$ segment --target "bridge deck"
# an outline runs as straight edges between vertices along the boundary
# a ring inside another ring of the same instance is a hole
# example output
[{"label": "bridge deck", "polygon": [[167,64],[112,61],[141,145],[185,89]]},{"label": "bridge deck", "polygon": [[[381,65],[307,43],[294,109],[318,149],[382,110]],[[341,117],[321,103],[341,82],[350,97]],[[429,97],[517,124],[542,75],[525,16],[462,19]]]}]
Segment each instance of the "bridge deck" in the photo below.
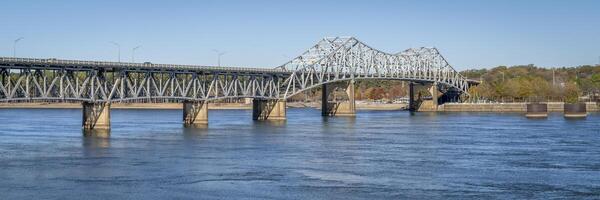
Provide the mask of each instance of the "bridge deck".
[{"label": "bridge deck", "polygon": [[160,71],[192,71],[215,72],[258,73],[281,74],[289,74],[293,73],[279,68],[275,69],[265,68],[233,67],[204,66],[198,65],[163,64],[143,63],[118,62],[96,61],[70,60],[56,59],[52,58],[48,59],[32,58],[22,58],[0,57],[0,66],[9,66],[12,68],[36,68],[38,67],[46,69],[51,68],[67,68],[88,69],[97,69],[102,68],[109,71],[116,70],[137,70]]}]

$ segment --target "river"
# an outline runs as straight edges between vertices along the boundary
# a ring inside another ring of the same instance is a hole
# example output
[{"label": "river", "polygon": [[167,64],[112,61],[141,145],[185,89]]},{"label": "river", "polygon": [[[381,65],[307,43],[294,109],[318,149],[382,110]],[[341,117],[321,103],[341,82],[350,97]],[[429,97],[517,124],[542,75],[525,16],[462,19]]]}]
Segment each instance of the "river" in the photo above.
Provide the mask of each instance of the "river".
[{"label": "river", "polygon": [[81,128],[81,111],[77,109],[0,109],[0,199],[264,199],[503,199],[600,198],[600,114],[590,114],[585,120],[567,120],[559,113],[552,113],[548,119],[526,119],[523,114],[479,113],[417,113],[413,115],[404,111],[359,111],[355,118],[338,117],[322,118],[318,109],[290,108],[285,123],[251,121],[251,110],[211,110],[208,129],[187,129],[182,126],[180,110],[115,110],[111,111],[112,129],[109,137],[83,136]]}]

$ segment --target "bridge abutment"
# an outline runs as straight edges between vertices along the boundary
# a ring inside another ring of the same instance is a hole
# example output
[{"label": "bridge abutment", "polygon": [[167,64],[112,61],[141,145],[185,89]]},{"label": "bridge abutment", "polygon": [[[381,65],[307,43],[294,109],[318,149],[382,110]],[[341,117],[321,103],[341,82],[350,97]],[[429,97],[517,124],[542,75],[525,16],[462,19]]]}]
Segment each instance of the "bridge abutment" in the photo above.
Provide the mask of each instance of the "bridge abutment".
[{"label": "bridge abutment", "polygon": [[273,100],[257,99],[253,99],[253,108],[252,106],[253,112],[253,120],[286,120],[286,101],[282,99]]},{"label": "bridge abutment", "polygon": [[189,127],[202,127],[208,125],[208,102],[206,101],[186,101],[184,102],[183,103],[183,120],[184,126]]},{"label": "bridge abutment", "polygon": [[345,89],[348,99],[347,101],[337,102],[339,101],[330,102],[328,97],[331,92],[334,92],[335,88],[334,86],[325,84],[322,87],[322,116],[356,116],[355,95],[355,89],[354,85],[355,81],[351,79]]},{"label": "bridge abutment", "polygon": [[106,130],[110,129],[110,103],[101,103],[83,102],[82,105],[82,115],[83,113],[82,121],[82,125],[83,129],[88,130]]}]

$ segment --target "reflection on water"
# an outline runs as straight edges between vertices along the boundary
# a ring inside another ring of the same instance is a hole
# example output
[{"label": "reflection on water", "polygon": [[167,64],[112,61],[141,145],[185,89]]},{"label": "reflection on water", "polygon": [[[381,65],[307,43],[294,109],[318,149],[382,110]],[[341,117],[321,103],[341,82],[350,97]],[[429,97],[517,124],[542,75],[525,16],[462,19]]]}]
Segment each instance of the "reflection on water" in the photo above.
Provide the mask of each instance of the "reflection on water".
[{"label": "reflection on water", "polygon": [[566,121],[580,121],[587,120],[587,117],[564,117]]},{"label": "reflection on water", "polygon": [[254,121],[253,123],[257,126],[270,127],[268,126],[275,127],[284,127],[286,124],[286,120],[266,120],[262,121]]},{"label": "reflection on water", "polygon": [[105,148],[109,148],[110,146],[110,130],[108,129],[102,129],[98,130],[83,130],[82,145],[86,150],[92,150]]},{"label": "reflection on water", "polygon": [[198,129],[203,129],[208,128],[208,124],[184,124],[184,127],[186,128],[195,129],[193,128]]},{"label": "reflection on water", "polygon": [[109,138],[110,136],[110,129],[83,129],[82,132],[84,137],[89,138]]},{"label": "reflection on water", "polygon": [[191,128],[187,127],[182,129],[183,131],[184,140],[189,141],[194,141],[200,139],[201,139],[207,136],[209,132],[207,129],[208,127],[206,126],[204,127],[199,127],[201,128],[195,127],[197,128]]},{"label": "reflection on water", "polygon": [[353,128],[356,123],[356,117],[354,116],[339,116],[333,117],[325,116],[321,116],[322,118],[322,123],[325,127],[326,126],[330,123],[338,123],[335,125],[343,125],[348,128]]},{"label": "reflection on water", "polygon": [[5,109],[0,112],[0,199],[109,199],[198,199],[332,199],[511,199],[552,198],[591,199],[600,196],[600,130],[598,126],[600,115],[591,113],[587,119],[574,120],[566,119],[559,113],[549,115],[547,119],[527,119],[522,114],[506,113],[413,113],[397,111],[360,111],[356,117],[321,117],[319,110],[309,109],[289,109],[286,121],[253,121],[249,110],[210,110],[209,126],[197,128],[182,127],[180,110],[115,110],[111,111],[112,129],[108,131],[81,132],[81,110]]}]

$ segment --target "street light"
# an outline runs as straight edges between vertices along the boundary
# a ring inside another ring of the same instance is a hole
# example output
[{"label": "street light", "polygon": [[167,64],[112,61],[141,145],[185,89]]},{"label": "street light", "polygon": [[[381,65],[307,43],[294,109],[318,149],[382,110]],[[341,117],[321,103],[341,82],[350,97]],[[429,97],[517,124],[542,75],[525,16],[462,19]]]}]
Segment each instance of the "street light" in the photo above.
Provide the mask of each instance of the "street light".
[{"label": "street light", "polygon": [[24,37],[20,37],[14,40],[13,49],[13,57],[16,57],[16,49],[17,43],[23,39],[24,39]]},{"label": "street light", "polygon": [[120,44],[115,42],[109,42],[115,45],[116,47],[117,45],[118,51],[118,62],[120,62],[120,58],[121,50],[120,51],[121,47]]},{"label": "street light", "polygon": [[131,61],[132,63],[135,62],[134,59],[135,51],[143,46],[139,45],[137,46],[132,49],[132,56]]},{"label": "street light", "polygon": [[553,84],[551,85],[555,86],[556,84],[554,83],[556,83],[555,79],[556,81],[555,76],[555,69],[553,66],[552,71],[553,79],[552,77],[553,83],[552,81]]},{"label": "street light", "polygon": [[213,49],[213,51],[217,53],[217,57],[218,65],[216,66],[220,67],[221,65],[221,56],[227,53],[225,52],[220,52],[219,50]]}]

